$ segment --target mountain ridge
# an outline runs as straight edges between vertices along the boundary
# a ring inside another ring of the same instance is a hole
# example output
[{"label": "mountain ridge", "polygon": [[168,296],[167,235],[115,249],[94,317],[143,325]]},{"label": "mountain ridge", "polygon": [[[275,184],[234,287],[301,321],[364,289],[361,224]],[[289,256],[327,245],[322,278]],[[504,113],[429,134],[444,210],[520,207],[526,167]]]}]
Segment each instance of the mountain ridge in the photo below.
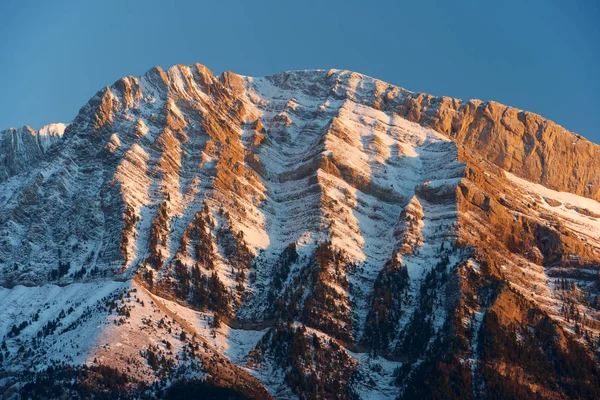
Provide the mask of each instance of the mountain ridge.
[{"label": "mountain ridge", "polygon": [[[493,103],[467,102],[415,93],[346,70],[290,71],[259,79],[226,72],[217,77],[204,66],[198,65],[151,69],[140,78],[126,77],[100,90],[80,111],[59,140],[21,169],[0,168],[7,177],[0,185],[0,302],[12,310],[1,328],[7,377],[1,387],[10,391],[36,390],[27,376],[53,376],[55,370],[95,376],[86,381],[95,390],[156,397],[191,379],[252,397],[302,398],[407,397],[489,398],[494,391],[529,398],[593,395],[598,376],[596,339],[600,331],[597,275],[600,270],[598,146],[581,138],[573,145],[573,135],[540,117]],[[103,375],[125,376],[119,388],[106,387]],[[76,336],[96,325],[95,342],[77,341]],[[52,292],[57,300],[45,301],[43,294]],[[84,298],[87,291],[105,296]]]},{"label": "mountain ridge", "polygon": [[[538,114],[504,105],[493,100],[485,101],[475,99],[463,100],[446,96],[436,96],[420,92],[414,92],[365,75],[346,70],[330,69],[307,69],[286,71],[263,77],[265,79],[285,80],[296,74],[324,73],[353,74],[360,78],[370,80],[389,89],[393,87],[408,98],[405,104],[400,104],[398,111],[409,120],[428,125],[450,137],[454,135],[456,140],[463,141],[470,140],[469,144],[473,145],[478,141],[466,136],[473,136],[473,132],[455,132],[462,129],[455,126],[466,119],[489,119],[499,126],[492,128],[499,130],[502,135],[506,137],[505,131],[514,135],[520,135],[522,140],[524,135],[532,135],[528,130],[535,128],[540,131],[535,134],[546,136],[557,136],[562,139],[559,145],[563,147],[560,151],[565,153],[569,147],[564,143],[570,143],[574,146],[579,145],[577,150],[592,159],[597,159],[599,145],[590,141],[583,136],[569,131],[556,123]],[[568,186],[574,184],[569,182],[553,182],[551,177],[547,177],[538,171],[535,176],[530,175],[529,169],[539,169],[546,161],[531,161],[532,165],[525,165],[529,168],[513,168],[512,162],[525,158],[524,149],[495,149],[490,159],[510,156],[502,153],[512,150],[519,152],[518,157],[512,156],[513,160],[504,160],[500,166],[524,178],[539,180],[554,189],[570,189],[582,195],[598,200],[600,196],[598,187],[600,180],[597,176],[586,177],[591,181],[586,185],[593,187],[586,190],[578,187],[573,188]],[[221,75],[224,85],[232,90],[235,85],[229,77],[250,78],[243,75],[238,75],[230,71],[225,71]],[[163,69],[155,65],[141,76],[157,75],[168,80]],[[124,80],[139,79],[131,76],[117,80],[111,87],[122,86]],[[463,113],[459,118],[449,116],[450,113]],[[207,71],[206,67],[196,63],[195,67]],[[574,168],[572,157],[567,162],[569,167]],[[110,87],[106,86],[97,93],[93,98]],[[178,64],[171,68],[191,67]],[[542,142],[547,150],[551,143]],[[589,169],[593,170],[598,165],[590,164]],[[525,126],[515,126],[520,124]]]}]

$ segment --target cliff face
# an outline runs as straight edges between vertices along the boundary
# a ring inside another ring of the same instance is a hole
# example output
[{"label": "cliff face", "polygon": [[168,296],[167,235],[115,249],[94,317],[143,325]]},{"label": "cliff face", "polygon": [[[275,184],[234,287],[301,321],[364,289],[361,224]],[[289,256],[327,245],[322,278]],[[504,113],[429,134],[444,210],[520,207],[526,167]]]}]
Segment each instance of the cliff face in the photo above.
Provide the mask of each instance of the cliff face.
[{"label": "cliff face", "polygon": [[0,132],[0,167],[0,181],[6,180],[10,177],[19,173],[33,169],[44,157],[49,148],[62,137],[66,126],[63,124],[50,124],[36,131],[27,126],[20,129],[11,128]]},{"label": "cliff face", "polygon": [[255,398],[412,398],[421,397],[492,398],[496,392],[505,397],[592,397],[596,395],[599,322],[600,219],[598,147],[535,115],[492,103],[468,102],[417,94],[350,71],[293,71],[258,79],[227,72],[217,76],[200,65],[153,68],[141,77],[126,77],[101,90],[83,107],[63,135],[60,128],[3,132],[0,177],[0,300],[8,311],[0,329],[4,344],[0,351],[7,373],[0,392],[39,395],[45,378],[57,389],[81,394],[87,389],[122,396],[158,396],[197,390]]},{"label": "cliff face", "polygon": [[465,103],[455,99],[441,98],[420,94],[410,94],[397,112],[407,119],[432,128],[446,135],[459,144],[476,151],[487,160],[506,171],[513,173],[532,182],[538,183],[558,191],[568,192],[595,199],[600,201],[600,146],[589,141],[579,135],[571,133],[555,123],[535,114],[519,110],[494,102],[469,101]]}]

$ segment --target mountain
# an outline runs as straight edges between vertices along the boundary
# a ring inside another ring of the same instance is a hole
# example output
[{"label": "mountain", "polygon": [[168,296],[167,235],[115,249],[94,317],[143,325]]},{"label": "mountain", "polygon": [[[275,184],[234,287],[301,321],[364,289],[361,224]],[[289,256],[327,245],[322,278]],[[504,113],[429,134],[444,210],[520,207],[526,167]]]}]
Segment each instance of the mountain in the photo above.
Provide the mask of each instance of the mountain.
[{"label": "mountain", "polygon": [[51,146],[61,138],[66,127],[66,124],[50,124],[36,131],[27,126],[20,129],[11,128],[4,131],[0,131],[0,165],[2,168],[0,171],[0,182],[6,181],[10,177],[25,171],[37,165]]},{"label": "mountain", "polygon": [[0,392],[4,398],[55,398],[73,396],[101,398],[341,398],[424,398],[477,399],[598,398],[600,394],[600,147],[542,117],[493,102],[467,101],[415,93],[357,73],[338,70],[290,71],[259,79],[226,72],[217,77],[203,65],[153,68],[139,78],[126,77],[99,91],[68,125],[55,125],[36,132],[29,128],[0,132],[0,306],[4,309],[0,323]]}]

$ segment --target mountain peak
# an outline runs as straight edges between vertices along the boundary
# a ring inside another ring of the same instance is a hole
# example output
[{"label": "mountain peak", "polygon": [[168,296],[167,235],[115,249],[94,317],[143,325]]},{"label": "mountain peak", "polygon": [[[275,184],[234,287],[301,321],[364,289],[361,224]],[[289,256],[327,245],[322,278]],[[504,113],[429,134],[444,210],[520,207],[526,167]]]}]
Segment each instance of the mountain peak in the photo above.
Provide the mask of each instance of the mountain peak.
[{"label": "mountain peak", "polygon": [[519,398],[600,397],[597,338],[600,334],[598,274],[600,267],[600,147],[537,115],[492,102],[466,101],[412,92],[361,74],[342,70],[301,70],[254,78],[227,71],[217,76],[200,64],[151,69],[140,77],[125,77],[95,94],[69,125],[53,124],[38,130],[9,130],[0,135],[0,306],[8,310],[0,328],[3,375],[0,392],[16,391],[32,398],[42,396],[40,382],[50,381],[67,395],[80,395],[89,387],[125,398],[155,397],[178,390],[251,398],[437,398],[453,393],[459,398],[484,398],[507,392]]}]

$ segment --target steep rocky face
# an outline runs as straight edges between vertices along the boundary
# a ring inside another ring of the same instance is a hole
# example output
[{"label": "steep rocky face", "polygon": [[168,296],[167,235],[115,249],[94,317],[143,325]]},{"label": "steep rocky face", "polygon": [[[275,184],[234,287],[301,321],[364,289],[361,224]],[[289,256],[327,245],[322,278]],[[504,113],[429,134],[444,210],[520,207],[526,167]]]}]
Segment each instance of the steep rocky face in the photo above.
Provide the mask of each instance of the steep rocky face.
[{"label": "steep rocky face", "polygon": [[0,132],[0,167],[0,181],[4,181],[16,174],[30,170],[40,163],[51,146],[61,138],[66,128],[66,124],[50,124],[36,131],[27,126],[20,129],[11,128]]},{"label": "steep rocky face", "polygon": [[476,151],[487,160],[499,167],[518,176],[533,182],[539,183],[555,190],[570,192],[600,201],[600,179],[597,174],[600,169],[600,147],[577,134],[571,133],[557,124],[538,115],[493,102],[470,101],[465,103],[455,99],[441,98],[420,94],[411,94],[397,112],[408,119],[430,127],[446,135],[459,144]]},{"label": "steep rocky face", "polygon": [[53,381],[55,389],[81,393],[87,389],[137,397],[167,396],[177,391],[212,390],[221,394],[254,398],[489,397],[595,397],[598,385],[600,230],[600,160],[598,147],[533,114],[493,104],[416,94],[349,71],[294,71],[258,79],[227,72],[217,76],[200,64],[150,70],[140,78],[126,77],[96,93],[62,135],[62,127],[3,132],[0,158],[0,301],[9,317],[0,322],[1,354],[6,374],[0,391],[41,396],[37,382]]}]

